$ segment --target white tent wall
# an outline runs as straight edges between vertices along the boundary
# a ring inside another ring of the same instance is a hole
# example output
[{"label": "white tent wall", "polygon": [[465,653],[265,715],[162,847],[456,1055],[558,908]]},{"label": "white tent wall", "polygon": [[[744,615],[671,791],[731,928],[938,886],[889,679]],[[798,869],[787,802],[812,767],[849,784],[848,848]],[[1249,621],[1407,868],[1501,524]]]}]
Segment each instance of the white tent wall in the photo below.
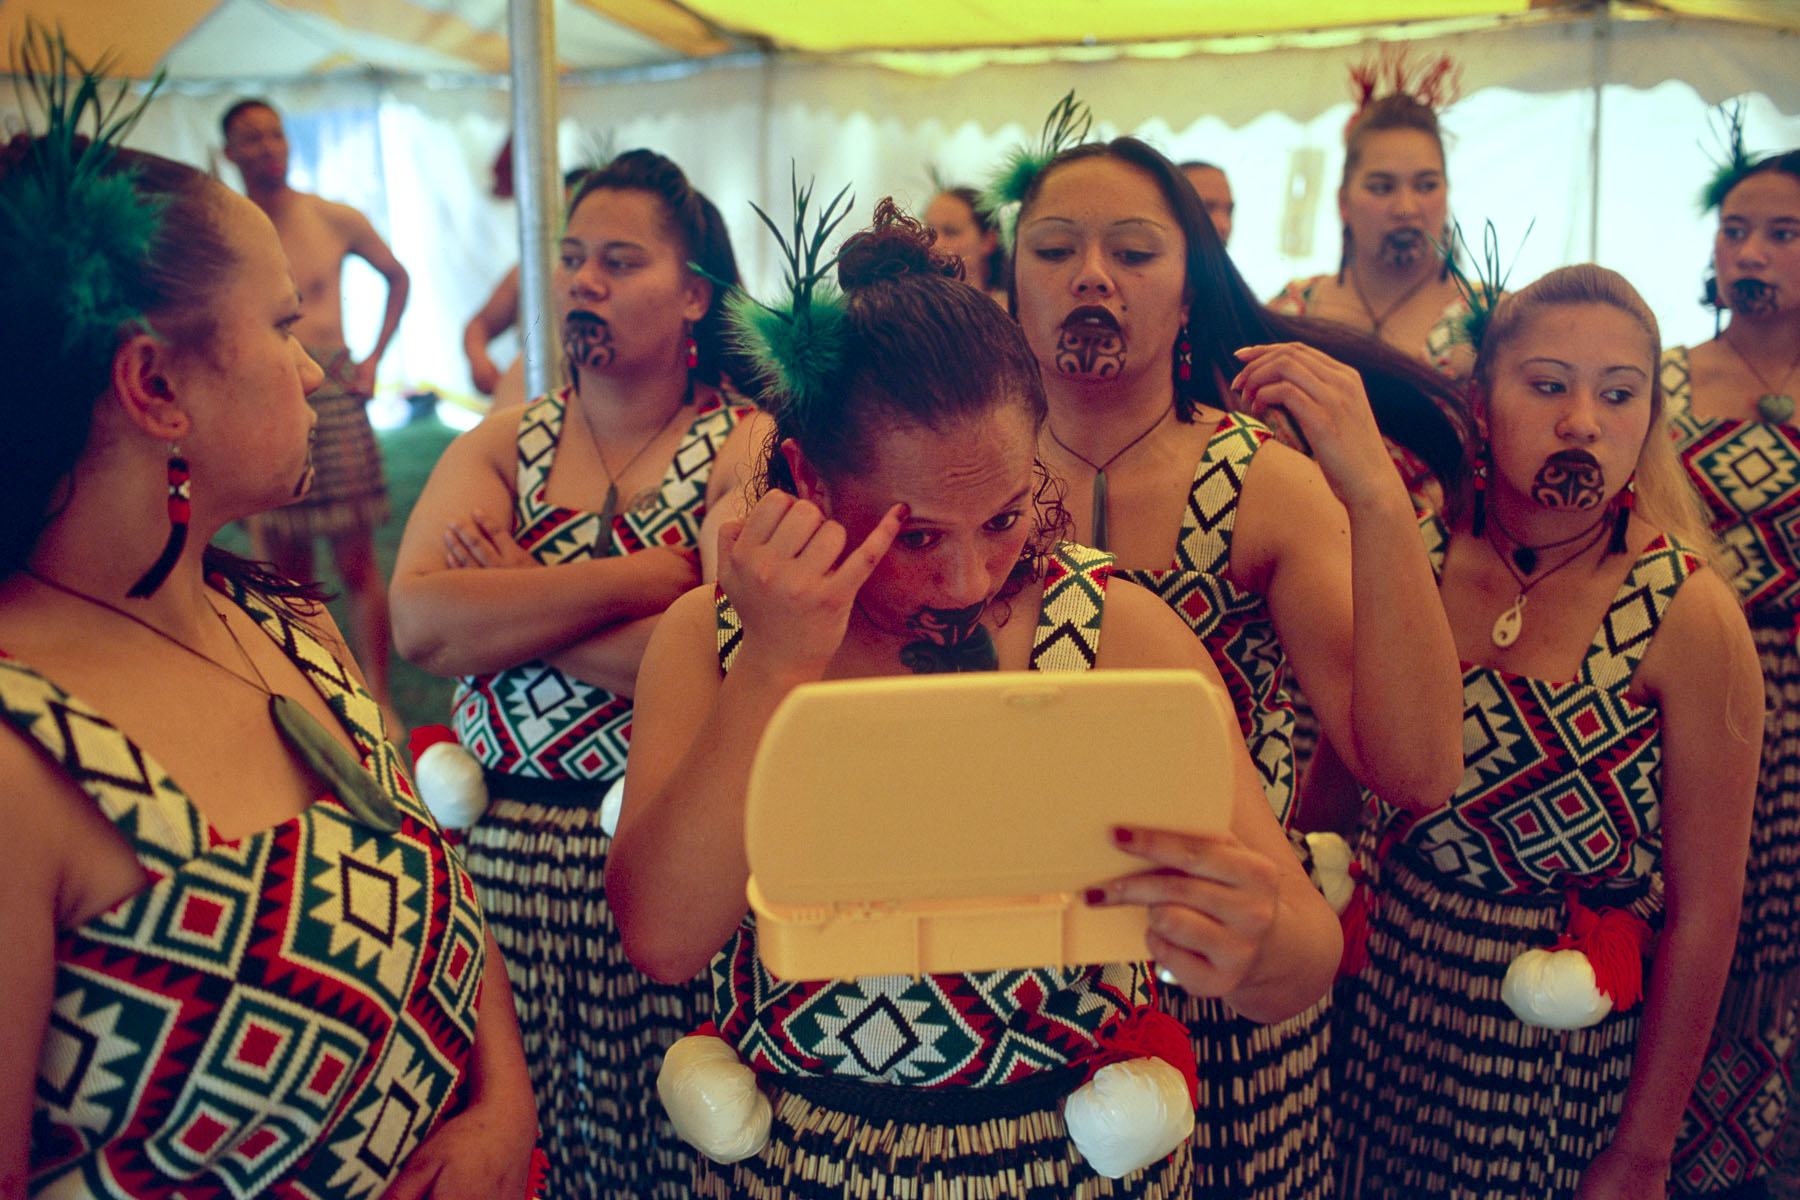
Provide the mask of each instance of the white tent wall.
[{"label": "white tent wall", "polygon": [[[1167,49],[1000,56],[979,69],[950,72],[958,56],[911,58],[907,70],[870,58],[752,57],[564,81],[559,141],[566,166],[606,150],[647,144],[676,158],[725,213],[747,281],[766,295],[781,271],[748,201],[786,221],[790,168],[828,195],[849,182],[857,197],[852,229],[884,194],[917,208],[930,198],[929,167],[952,180],[980,182],[1019,141],[1034,138],[1051,103],[1073,87],[1095,112],[1097,133],[1135,132],[1176,158],[1208,158],[1229,170],[1239,206],[1231,253],[1258,295],[1270,295],[1288,278],[1334,269],[1340,244],[1335,203],[1348,105],[1347,66],[1371,55],[1374,44],[1337,37],[1249,41],[1169,58]],[[1463,98],[1446,113],[1452,210],[1476,250],[1490,219],[1516,285],[1557,264],[1591,258],[1626,272],[1657,310],[1671,344],[1709,337],[1713,322],[1697,301],[1711,242],[1711,221],[1699,214],[1695,197],[1712,168],[1712,104],[1747,95],[1747,138],[1753,151],[1800,145],[1800,37],[1713,21],[1592,19],[1505,23],[1410,41],[1416,59],[1449,52],[1463,67]],[[295,183],[367,211],[411,271],[414,291],[400,335],[382,368],[383,383],[469,393],[460,328],[518,253],[513,207],[489,198],[489,166],[508,129],[502,81],[349,77],[257,88],[288,115]],[[133,143],[203,165],[217,160],[219,113],[245,89],[173,92],[157,99]],[[346,325],[360,350],[380,323],[381,280],[360,267],[346,278]]]}]

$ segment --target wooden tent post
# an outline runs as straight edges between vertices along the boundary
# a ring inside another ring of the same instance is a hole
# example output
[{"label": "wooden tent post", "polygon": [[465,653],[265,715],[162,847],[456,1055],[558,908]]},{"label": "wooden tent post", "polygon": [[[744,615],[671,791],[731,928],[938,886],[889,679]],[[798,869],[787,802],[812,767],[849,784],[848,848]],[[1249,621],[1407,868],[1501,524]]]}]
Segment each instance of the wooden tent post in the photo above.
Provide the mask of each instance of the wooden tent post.
[{"label": "wooden tent post", "polygon": [[509,0],[510,67],[514,153],[513,170],[521,249],[519,329],[525,361],[526,397],[536,397],[557,385],[558,342],[550,299],[550,269],[562,206],[557,140],[558,106],[553,0]]}]

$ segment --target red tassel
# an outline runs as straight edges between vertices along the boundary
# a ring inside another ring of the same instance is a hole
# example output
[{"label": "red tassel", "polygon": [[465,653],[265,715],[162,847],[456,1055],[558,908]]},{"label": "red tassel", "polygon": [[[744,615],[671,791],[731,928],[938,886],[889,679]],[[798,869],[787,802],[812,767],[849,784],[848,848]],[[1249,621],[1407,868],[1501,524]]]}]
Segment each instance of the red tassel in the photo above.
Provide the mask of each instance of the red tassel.
[{"label": "red tassel", "polygon": [[1622,553],[1626,550],[1628,529],[1635,506],[1635,477],[1634,475],[1614,498],[1615,514],[1613,526],[1607,549],[1607,555]]},{"label": "red tassel", "polygon": [[1198,1104],[1197,1066],[1191,1037],[1186,1027],[1171,1015],[1152,1008],[1139,1008],[1100,1031],[1098,1047],[1078,1059],[1085,1072],[1083,1082],[1090,1080],[1104,1066],[1137,1058],[1154,1057],[1167,1062],[1181,1073],[1193,1103]]},{"label": "red tassel", "polygon": [[1644,959],[1655,935],[1646,920],[1627,910],[1610,908],[1597,911],[1585,908],[1572,890],[1567,899],[1570,916],[1568,931],[1553,945],[1552,950],[1576,949],[1589,959],[1595,974],[1597,989],[1612,1000],[1615,1011],[1622,1012],[1634,1007],[1642,997]]},{"label": "red tassel", "polygon": [[696,340],[691,335],[686,338],[685,353],[686,368],[691,371],[698,365],[699,358]]},{"label": "red tassel", "polygon": [[1372,890],[1361,863],[1352,861],[1347,872],[1355,882],[1352,895],[1340,917],[1344,947],[1337,973],[1338,979],[1357,975],[1368,966],[1369,913],[1372,903]]},{"label": "red tassel", "polygon": [[419,758],[430,746],[444,742],[453,742],[457,740],[455,733],[447,725],[435,724],[415,727],[410,733],[408,741],[408,749],[416,769]]},{"label": "red tassel", "polygon": [[542,1200],[542,1192],[547,1182],[548,1166],[547,1154],[539,1147],[534,1147],[529,1168],[526,1192],[526,1200]]}]

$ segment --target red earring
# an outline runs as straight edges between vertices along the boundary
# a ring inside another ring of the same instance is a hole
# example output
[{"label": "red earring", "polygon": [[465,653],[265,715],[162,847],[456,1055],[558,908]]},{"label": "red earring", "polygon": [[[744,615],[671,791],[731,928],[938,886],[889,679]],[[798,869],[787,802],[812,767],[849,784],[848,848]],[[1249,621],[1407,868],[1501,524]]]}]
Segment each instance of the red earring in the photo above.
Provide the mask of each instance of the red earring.
[{"label": "red earring", "polygon": [[1175,376],[1178,382],[1186,382],[1191,379],[1192,367],[1192,352],[1186,323],[1180,328],[1175,346]]},{"label": "red earring", "polygon": [[1607,549],[1607,555],[1625,552],[1627,544],[1627,534],[1632,514],[1635,508],[1635,472],[1613,500],[1614,513],[1612,529]]},{"label": "red earring", "polygon": [[695,339],[690,335],[686,338],[685,347],[685,355],[686,367],[690,371],[697,367],[699,359],[698,345]]},{"label": "red earring", "polygon": [[188,463],[182,456],[178,445],[171,443],[166,475],[167,483],[167,513],[171,528],[169,536],[158,559],[132,587],[127,594],[135,599],[152,595],[164,582],[182,553],[186,541],[190,517],[190,480]]},{"label": "red earring", "polygon": [[1484,444],[1476,453],[1473,468],[1473,492],[1471,510],[1471,533],[1476,537],[1485,536],[1486,506],[1486,493],[1488,486],[1489,460],[1489,450]]}]

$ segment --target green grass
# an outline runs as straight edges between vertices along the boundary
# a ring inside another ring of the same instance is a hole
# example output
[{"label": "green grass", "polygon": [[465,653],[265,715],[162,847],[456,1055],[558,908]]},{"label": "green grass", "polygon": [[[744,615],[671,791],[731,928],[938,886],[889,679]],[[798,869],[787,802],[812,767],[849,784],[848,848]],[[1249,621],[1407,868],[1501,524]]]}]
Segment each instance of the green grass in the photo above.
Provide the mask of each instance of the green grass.
[{"label": "green grass", "polygon": [[[383,579],[391,578],[399,541],[408,515],[441,453],[458,432],[429,414],[397,428],[377,431],[385,465],[392,517],[376,531],[376,549]],[[392,653],[390,687],[394,704],[409,729],[425,724],[448,723],[453,682],[427,673]],[[342,582],[333,568],[328,550],[320,543],[315,561],[327,589],[338,596],[329,607],[340,629],[348,629]],[[241,554],[251,554],[249,536],[236,524],[223,531],[214,541],[226,549]]]}]

